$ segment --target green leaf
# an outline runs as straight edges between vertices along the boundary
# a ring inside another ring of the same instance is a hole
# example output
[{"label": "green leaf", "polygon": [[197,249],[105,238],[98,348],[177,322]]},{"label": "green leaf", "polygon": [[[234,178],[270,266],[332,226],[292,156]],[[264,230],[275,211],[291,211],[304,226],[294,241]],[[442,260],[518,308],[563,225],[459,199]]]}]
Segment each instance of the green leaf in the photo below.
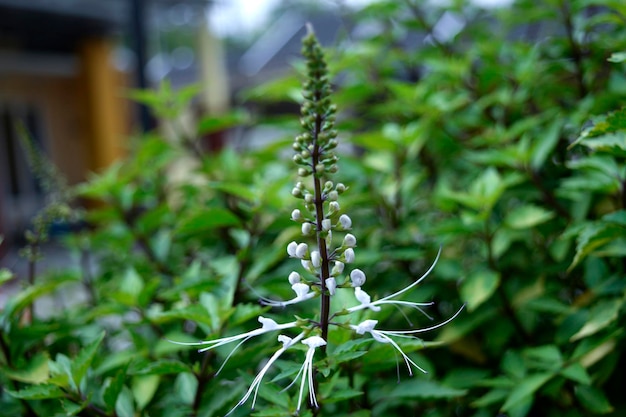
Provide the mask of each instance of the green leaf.
[{"label": "green leaf", "polygon": [[453,398],[462,396],[466,394],[467,390],[448,387],[438,382],[419,378],[415,378],[398,385],[389,393],[389,397],[394,398],[415,398],[430,399]]},{"label": "green leaf", "polygon": [[42,296],[48,294],[57,290],[61,287],[69,283],[77,280],[76,276],[64,275],[53,281],[48,281],[30,286],[26,289],[9,298],[0,315],[0,323],[16,314],[32,303],[33,301]]},{"label": "green leaf", "polygon": [[175,360],[171,360],[164,359],[152,362],[151,362],[146,366],[142,366],[138,369],[130,369],[129,372],[130,374],[138,376],[157,375],[176,374],[184,372],[190,372],[190,369],[188,365],[182,362]]},{"label": "green leaf", "polygon": [[482,270],[476,271],[463,280],[460,291],[462,299],[467,303],[468,312],[474,310],[491,297],[491,296],[496,290],[500,282],[500,275],[497,273],[486,269]]},{"label": "green leaf", "polygon": [[232,226],[236,226],[240,224],[240,220],[232,213],[226,209],[216,208],[211,208],[203,211],[191,214],[182,219],[176,230],[177,234],[185,236],[200,236],[210,232],[216,228]]},{"label": "green leaf", "polygon": [[177,396],[183,403],[190,405],[192,404],[195,398],[196,393],[198,386],[198,381],[195,376],[191,373],[187,372],[183,372],[178,375],[175,381],[174,386],[174,390],[173,394]]},{"label": "green leaf", "polygon": [[136,302],[137,299],[144,287],[144,282],[142,278],[134,268],[130,267],[131,268],[127,268],[124,274],[119,288],[121,292],[130,296]]},{"label": "green leaf", "polygon": [[72,377],[76,385],[78,387],[86,374],[92,362],[105,335],[103,330],[97,337],[97,338],[83,348],[71,364],[71,369]]},{"label": "green leaf", "polygon": [[541,168],[548,157],[552,152],[556,146],[559,140],[563,121],[560,117],[556,117],[554,121],[542,134],[538,135],[538,138],[532,149],[530,165],[533,170],[537,171]]},{"label": "green leaf", "polygon": [[32,385],[28,387],[21,390],[17,391],[10,390],[5,388],[5,391],[10,395],[14,397],[19,399],[30,400],[38,400],[56,398],[62,398],[65,394],[61,388],[55,385],[49,384],[41,384],[39,385]]},{"label": "green leaf", "polygon": [[563,359],[560,351],[558,347],[554,345],[547,345],[543,346],[528,348],[523,351],[523,356],[526,360],[529,368],[536,368],[546,370],[557,370],[563,365]]},{"label": "green leaf", "polygon": [[546,222],[554,217],[554,213],[541,207],[533,205],[525,205],[519,207],[508,213],[505,219],[505,224],[506,224],[513,229],[524,229],[531,228],[539,224]]},{"label": "green leaf", "polygon": [[510,410],[525,401],[530,397],[550,379],[552,378],[553,374],[551,373],[540,373],[538,374],[533,374],[526,377],[515,386],[510,393],[502,407],[501,410],[505,412]]},{"label": "green leaf", "polygon": [[206,185],[213,189],[218,190],[226,194],[241,198],[250,202],[254,202],[258,200],[257,194],[248,186],[239,183],[233,182],[212,182]]},{"label": "green leaf", "polygon": [[27,366],[21,369],[13,369],[6,367],[2,368],[1,373],[13,380],[33,384],[38,384],[46,382],[49,378],[49,365],[48,367],[49,357],[47,352],[40,352],[31,358],[28,363]]},{"label": "green leaf", "polygon": [[586,370],[580,363],[576,362],[560,371],[561,375],[569,379],[580,383],[584,385],[591,385],[591,379]]},{"label": "green leaf", "polygon": [[147,406],[154,396],[160,383],[160,375],[151,375],[134,376],[131,387],[137,410],[143,410]]},{"label": "green leaf", "polygon": [[624,302],[620,299],[615,299],[602,302],[592,308],[589,314],[590,319],[585,324],[577,333],[570,337],[570,341],[575,341],[592,335],[605,328],[618,318],[618,314]]},{"label": "green leaf", "polygon": [[248,115],[241,111],[235,111],[228,114],[217,116],[207,116],[200,121],[197,128],[197,132],[200,134],[207,134],[219,132],[244,123],[248,120]]},{"label": "green leaf", "polygon": [[131,391],[128,387],[124,386],[117,398],[115,406],[115,411],[118,417],[135,417],[135,409],[133,401],[133,395]]},{"label": "green leaf", "polygon": [[575,388],[575,394],[577,398],[583,406],[584,408],[593,413],[598,414],[607,414],[612,412],[613,408],[602,391],[594,387],[586,385],[580,385]]},{"label": "green leaf", "polygon": [[108,378],[105,383],[103,395],[103,400],[109,410],[114,410],[116,405],[117,399],[123,389],[126,376],[125,370],[121,370],[112,378]]}]

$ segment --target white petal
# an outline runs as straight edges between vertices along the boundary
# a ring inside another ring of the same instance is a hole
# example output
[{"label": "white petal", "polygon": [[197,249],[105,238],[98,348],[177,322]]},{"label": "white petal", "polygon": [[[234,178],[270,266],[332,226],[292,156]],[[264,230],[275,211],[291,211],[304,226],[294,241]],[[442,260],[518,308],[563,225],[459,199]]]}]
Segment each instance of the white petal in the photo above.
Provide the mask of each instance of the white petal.
[{"label": "white petal", "polygon": [[336,279],[333,277],[329,278],[328,277],[325,281],[326,288],[328,289],[330,295],[335,295],[337,286]]},{"label": "white petal", "polygon": [[362,322],[358,325],[355,328],[356,333],[362,335],[367,332],[371,332],[374,328],[378,322],[378,320],[373,320],[369,319],[371,320],[366,320]]},{"label": "white petal", "polygon": [[296,249],[298,245],[297,244],[295,241],[293,241],[288,244],[287,249],[288,255],[291,257],[296,257]]},{"label": "white petal", "polygon": [[311,336],[306,339],[302,340],[302,343],[310,347],[311,348],[315,348],[326,345],[327,344],[325,340],[319,336]]}]

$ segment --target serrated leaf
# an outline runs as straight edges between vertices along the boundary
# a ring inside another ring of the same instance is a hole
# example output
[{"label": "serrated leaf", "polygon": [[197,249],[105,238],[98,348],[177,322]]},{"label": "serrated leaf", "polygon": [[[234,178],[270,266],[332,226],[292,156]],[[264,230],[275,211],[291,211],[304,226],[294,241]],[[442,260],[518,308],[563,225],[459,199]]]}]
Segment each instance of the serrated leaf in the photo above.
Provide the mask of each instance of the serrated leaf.
[{"label": "serrated leaf", "polygon": [[463,280],[460,291],[462,299],[467,303],[468,311],[472,311],[479,307],[483,303],[495,292],[500,282],[500,277],[498,273],[486,269],[484,270],[477,271],[471,274]]},{"label": "serrated leaf", "polygon": [[604,301],[592,308],[589,314],[590,318],[580,330],[570,338],[572,342],[592,335],[603,329],[616,320],[623,303],[622,299],[613,299],[615,300]]},{"label": "serrated leaf", "polygon": [[73,361],[72,360],[71,367],[72,377],[76,385],[79,386],[91,364],[105,335],[103,330],[93,341],[84,347]]},{"label": "serrated leaf", "polygon": [[551,373],[542,373],[538,374],[533,374],[526,377],[515,386],[510,393],[502,407],[501,410],[505,412],[508,411],[517,406],[530,397],[534,395],[536,391],[548,381],[554,375]]}]

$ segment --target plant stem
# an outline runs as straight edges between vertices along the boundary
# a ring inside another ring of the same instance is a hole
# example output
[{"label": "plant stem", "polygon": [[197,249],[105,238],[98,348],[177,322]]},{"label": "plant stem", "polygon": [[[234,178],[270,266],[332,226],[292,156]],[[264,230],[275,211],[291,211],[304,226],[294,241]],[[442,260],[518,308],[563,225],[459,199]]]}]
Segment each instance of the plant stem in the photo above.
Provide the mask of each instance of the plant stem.
[{"label": "plant stem", "polygon": [[[317,244],[319,249],[321,261],[320,276],[321,300],[320,325],[322,333],[321,337],[327,342],[330,308],[330,296],[327,291],[325,281],[330,277],[329,266],[328,252],[325,239],[322,235],[323,228],[322,223],[324,218],[322,190],[320,178],[317,176],[316,167],[319,162],[320,149],[317,138],[322,123],[321,116],[318,115],[316,120],[314,136],[314,149],[312,153],[312,163],[314,187],[315,197],[314,201],[316,212],[316,228]],[[326,351],[326,345],[321,348]]]}]

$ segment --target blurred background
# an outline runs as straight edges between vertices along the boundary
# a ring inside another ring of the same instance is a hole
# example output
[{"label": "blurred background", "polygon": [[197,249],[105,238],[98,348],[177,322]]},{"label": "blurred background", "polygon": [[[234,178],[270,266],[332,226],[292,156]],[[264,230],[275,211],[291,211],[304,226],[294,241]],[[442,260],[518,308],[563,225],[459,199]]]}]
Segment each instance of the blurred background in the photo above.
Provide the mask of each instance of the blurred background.
[{"label": "blurred background", "polygon": [[[280,76],[291,69],[292,62],[299,56],[300,42],[306,21],[313,24],[323,45],[348,48],[351,40],[385,28],[357,24],[349,17],[372,0],[214,0],[0,0],[0,235],[5,235],[2,251],[18,241],[32,217],[43,204],[44,194],[31,174],[20,146],[15,123],[22,121],[37,143],[72,184],[83,181],[90,172],[97,172],[123,155],[127,140],[133,132],[149,130],[155,126],[155,120],[144,107],[132,103],[126,96],[130,89],[156,87],[166,79],[174,89],[194,83],[200,84],[200,92],[193,113],[219,115],[240,104],[238,97],[241,91]],[[459,31],[459,22],[445,14],[433,32],[444,38]],[[506,5],[506,0],[475,0],[480,6]]]}]

